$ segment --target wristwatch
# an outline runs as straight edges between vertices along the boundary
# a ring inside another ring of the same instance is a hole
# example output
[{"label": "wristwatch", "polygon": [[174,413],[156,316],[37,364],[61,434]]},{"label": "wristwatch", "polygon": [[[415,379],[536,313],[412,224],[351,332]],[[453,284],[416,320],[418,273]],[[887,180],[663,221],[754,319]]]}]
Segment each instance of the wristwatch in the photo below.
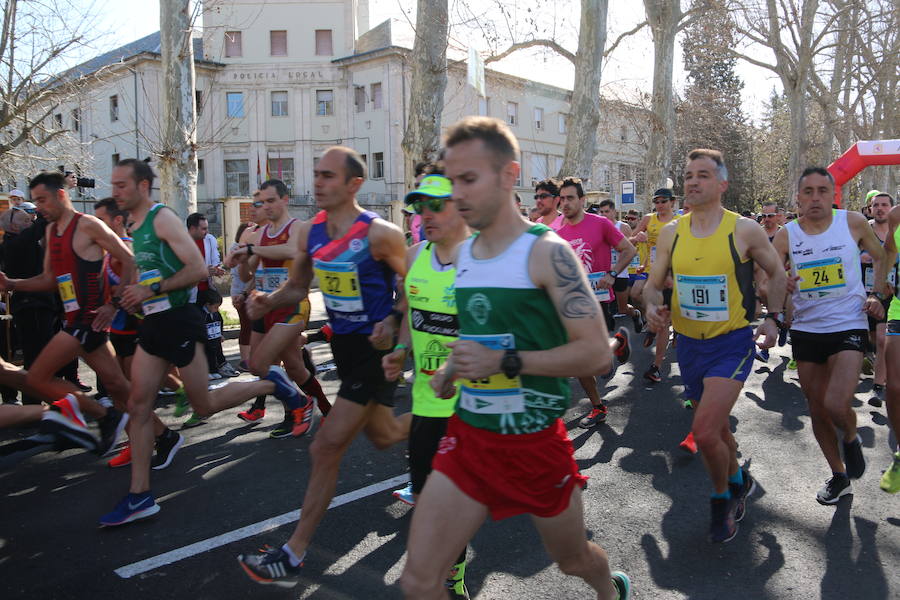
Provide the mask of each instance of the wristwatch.
[{"label": "wristwatch", "polygon": [[151,283],[149,287],[154,296],[162,293],[161,286],[161,282],[158,281],[156,282]]},{"label": "wristwatch", "polygon": [[877,292],[872,292],[871,295],[881,302],[884,302],[887,298],[888,297],[884,294],[876,291]]},{"label": "wristwatch", "polygon": [[511,379],[516,377],[520,374],[522,367],[522,359],[516,350],[512,349],[507,349],[501,361],[501,370],[506,377]]},{"label": "wristwatch", "polygon": [[617,278],[619,273],[615,270],[609,270],[608,273],[613,279]]}]

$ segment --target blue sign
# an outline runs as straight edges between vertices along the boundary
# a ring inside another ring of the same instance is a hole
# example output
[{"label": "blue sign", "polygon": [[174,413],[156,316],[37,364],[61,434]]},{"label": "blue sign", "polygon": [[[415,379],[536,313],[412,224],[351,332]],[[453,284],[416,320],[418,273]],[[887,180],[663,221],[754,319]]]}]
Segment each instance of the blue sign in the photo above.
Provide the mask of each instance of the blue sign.
[{"label": "blue sign", "polygon": [[635,181],[621,181],[621,189],[622,193],[621,198],[621,204],[635,204]]}]

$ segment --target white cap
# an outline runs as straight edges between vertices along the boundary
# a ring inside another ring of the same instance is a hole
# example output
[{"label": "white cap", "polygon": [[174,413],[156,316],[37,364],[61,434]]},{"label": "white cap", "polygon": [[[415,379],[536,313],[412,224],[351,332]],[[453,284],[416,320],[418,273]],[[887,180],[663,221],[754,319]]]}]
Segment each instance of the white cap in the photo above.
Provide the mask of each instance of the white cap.
[{"label": "white cap", "polygon": [[10,197],[15,196],[20,198],[24,198],[25,196],[23,192],[19,189],[18,188],[11,190],[8,194]]},{"label": "white cap", "polygon": [[31,213],[34,213],[36,210],[36,205],[30,202],[26,201],[18,205],[13,207],[14,210],[19,210]]}]

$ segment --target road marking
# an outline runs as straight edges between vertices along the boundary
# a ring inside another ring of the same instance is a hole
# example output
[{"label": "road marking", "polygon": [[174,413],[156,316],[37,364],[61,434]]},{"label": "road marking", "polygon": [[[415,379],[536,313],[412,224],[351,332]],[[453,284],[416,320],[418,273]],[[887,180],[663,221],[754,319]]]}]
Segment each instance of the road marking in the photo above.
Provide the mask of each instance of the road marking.
[{"label": "road marking", "polygon": [[[118,568],[114,572],[122,578],[130,578],[169,564],[183,560],[213,549],[263,533],[298,520],[301,510],[295,510],[204,540],[143,560]],[[409,474],[402,474],[335,497],[327,508],[335,508],[406,483],[409,479]]]}]

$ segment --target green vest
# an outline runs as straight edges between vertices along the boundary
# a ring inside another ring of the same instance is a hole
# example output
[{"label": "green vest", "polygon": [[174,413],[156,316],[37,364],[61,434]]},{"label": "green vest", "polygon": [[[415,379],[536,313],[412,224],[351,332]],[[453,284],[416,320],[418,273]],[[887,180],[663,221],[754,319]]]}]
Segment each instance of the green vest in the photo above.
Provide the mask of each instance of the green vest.
[{"label": "green vest", "polygon": [[[900,320],[900,295],[900,285],[895,288],[895,294],[890,303],[887,316],[887,320]],[[895,244],[900,249],[900,226],[894,231],[894,238]],[[894,280],[900,282],[900,279],[896,275]],[[896,271],[898,268],[896,264],[893,267]]]},{"label": "green vest", "polygon": [[[133,243],[133,250],[137,267],[140,274],[139,279],[140,283],[149,285],[153,282],[170,277],[184,267],[184,263],[179,259],[168,243],[162,240],[156,235],[153,223],[156,216],[165,205],[156,202],[151,208],[140,227],[132,231]],[[151,298],[143,303],[145,315],[188,304],[190,287],[177,290],[173,290]]]},{"label": "green vest", "polygon": [[445,361],[451,351],[445,344],[458,339],[458,323],[454,282],[456,270],[452,268],[442,271],[435,270],[432,263],[434,252],[432,243],[427,242],[420,250],[405,279],[404,285],[409,308],[408,314],[415,369],[415,377],[412,393],[413,400],[412,414],[425,417],[448,417],[452,415],[458,394],[451,399],[437,398],[430,385],[433,374]]},{"label": "green vest", "polygon": [[[545,291],[532,282],[528,268],[530,253],[535,242],[550,229],[543,225],[534,225],[520,236],[500,255],[486,260],[475,259],[471,253],[474,236],[461,245],[457,262],[456,295],[459,314],[460,339],[472,339],[494,349],[529,351],[546,350],[567,344],[567,335],[553,303]],[[461,380],[461,392],[456,412],[463,421],[475,427],[504,434],[526,434],[543,430],[553,425],[569,406],[570,392],[567,378],[523,375],[511,379],[499,373],[482,380]]]}]

